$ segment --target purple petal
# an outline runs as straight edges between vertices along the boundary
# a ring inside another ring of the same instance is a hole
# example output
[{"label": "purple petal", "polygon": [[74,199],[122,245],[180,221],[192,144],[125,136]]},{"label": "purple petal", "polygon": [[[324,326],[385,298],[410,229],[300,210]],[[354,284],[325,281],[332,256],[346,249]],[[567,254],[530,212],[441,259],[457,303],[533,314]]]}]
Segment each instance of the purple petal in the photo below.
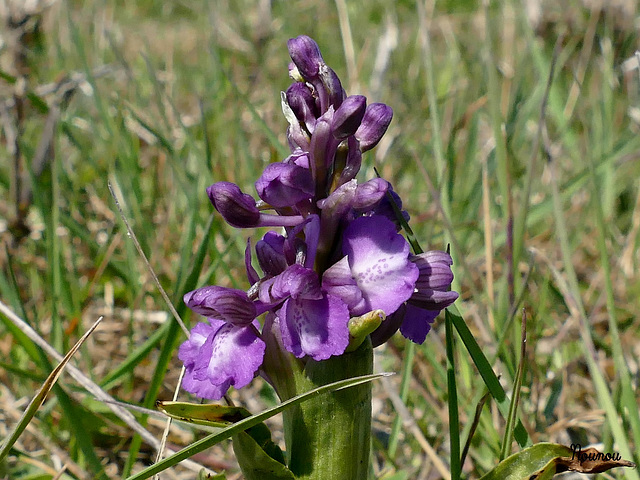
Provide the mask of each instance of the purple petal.
[{"label": "purple petal", "polygon": [[330,295],[326,295],[320,300],[288,299],[279,312],[282,340],[285,348],[295,356],[300,358],[306,355],[310,356],[315,360],[324,360],[333,355],[341,355],[348,345],[349,337],[348,327],[349,313],[347,306],[339,299]]},{"label": "purple petal", "polygon": [[418,344],[423,344],[430,329],[433,322],[439,313],[439,310],[428,310],[417,307],[407,303],[407,308],[405,314],[404,319],[400,327],[400,331],[404,337]]},{"label": "purple petal", "polygon": [[249,195],[243,193],[237,185],[229,182],[218,182],[207,188],[207,193],[214,207],[230,225],[239,228],[256,227],[259,223],[260,217],[260,213],[257,208],[255,200]]},{"label": "purple petal", "polygon": [[324,272],[322,279],[322,288],[328,293],[341,299],[348,307],[350,311],[359,311],[367,307],[361,291],[352,275],[347,255]]},{"label": "purple petal", "polygon": [[255,186],[259,197],[266,202],[274,207],[279,208],[292,206],[301,201],[312,197],[315,189],[310,170],[295,165],[281,162],[268,164],[260,178],[256,181]]},{"label": "purple petal", "polygon": [[386,315],[391,315],[400,305],[411,297],[419,272],[417,267],[408,260],[409,250],[409,244],[402,236],[396,233],[395,224],[381,216],[359,217],[349,225],[345,231],[343,239],[343,253],[348,256],[352,274],[362,292],[365,302],[364,308],[351,311],[351,315],[361,315],[376,308],[384,311]]},{"label": "purple petal", "polygon": [[376,215],[380,215],[384,216],[396,224],[397,232],[402,228],[397,218],[395,211],[392,205],[393,202],[406,222],[410,221],[410,216],[406,210],[402,210],[402,201],[398,194],[392,188],[391,184],[389,184],[387,192],[391,195],[391,199],[389,199],[389,195],[385,195],[377,206],[375,206],[371,213]]},{"label": "purple petal", "polygon": [[[257,336],[254,325],[240,326],[225,323],[217,327],[212,327],[205,341],[198,347],[206,328],[200,327],[196,339],[190,339],[181,346],[179,352],[179,358],[185,362],[186,371],[183,386],[186,390],[204,398],[219,399],[225,394],[229,387],[242,388],[252,381],[263,360],[265,349],[265,343]],[[197,348],[197,355],[192,354]]]},{"label": "purple petal", "polygon": [[226,322],[219,320],[211,319],[209,323],[199,322],[191,330],[189,339],[181,344],[179,348],[179,358],[184,364],[186,368],[193,368],[194,366],[201,358],[199,354],[200,349],[210,335],[215,334],[219,328],[223,326]]},{"label": "purple petal", "polygon": [[256,316],[256,310],[254,305],[245,292],[240,290],[216,286],[207,286],[188,293],[184,295],[184,302],[193,311],[201,315],[236,324],[246,324],[252,322]]},{"label": "purple petal", "polygon": [[308,268],[313,268],[320,231],[320,220],[317,214],[311,214],[306,217],[305,221],[287,232],[287,236],[283,248],[285,257],[289,265],[296,263],[303,265]]}]

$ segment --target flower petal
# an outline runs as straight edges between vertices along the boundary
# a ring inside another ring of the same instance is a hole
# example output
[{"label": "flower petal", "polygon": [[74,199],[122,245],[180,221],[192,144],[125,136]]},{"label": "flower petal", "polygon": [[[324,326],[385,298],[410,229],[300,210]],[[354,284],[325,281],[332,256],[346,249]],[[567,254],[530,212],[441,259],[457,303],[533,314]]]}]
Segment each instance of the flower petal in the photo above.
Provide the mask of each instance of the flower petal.
[{"label": "flower petal", "polygon": [[352,275],[347,255],[324,272],[322,280],[322,288],[327,292],[340,298],[348,307],[350,311],[359,311],[367,307],[361,291]]},{"label": "flower petal", "polygon": [[279,208],[293,206],[303,200],[311,198],[314,193],[314,185],[311,174],[309,170],[294,164],[279,162],[268,164],[260,177],[254,184],[260,198],[274,207]]},{"label": "flower petal", "polygon": [[351,315],[361,315],[371,310],[380,309],[390,316],[400,305],[411,297],[419,272],[418,268],[408,260],[409,245],[405,238],[398,234],[394,224],[383,216],[358,217],[345,230],[343,241],[343,253],[347,255],[352,274],[365,300],[363,307],[351,311]]},{"label": "flower petal", "polygon": [[349,313],[347,306],[339,298],[326,294],[321,300],[293,299],[288,299],[278,313],[283,343],[286,349],[298,358],[308,355],[315,360],[324,360],[333,355],[341,355],[348,345],[349,337],[348,325]]},{"label": "flower petal", "polygon": [[203,335],[207,331],[206,327],[195,327],[192,337],[180,347],[179,358],[184,361],[186,369],[183,387],[196,395],[204,398],[219,399],[225,394],[229,387],[233,386],[238,389],[247,385],[254,377],[263,360],[265,349],[265,344],[256,334],[255,327],[251,325],[239,326],[223,322],[216,327],[211,327],[205,341],[198,347]]},{"label": "flower petal", "polygon": [[400,327],[400,331],[404,337],[418,344],[423,344],[430,329],[433,322],[440,312],[439,310],[428,310],[417,307],[408,303],[403,321]]}]

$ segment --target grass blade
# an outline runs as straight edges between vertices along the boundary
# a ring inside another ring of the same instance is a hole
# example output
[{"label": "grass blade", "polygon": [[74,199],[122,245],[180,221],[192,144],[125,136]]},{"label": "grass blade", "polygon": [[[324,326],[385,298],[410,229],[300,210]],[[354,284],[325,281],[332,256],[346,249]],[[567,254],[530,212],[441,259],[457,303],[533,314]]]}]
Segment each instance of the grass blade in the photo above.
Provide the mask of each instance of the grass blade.
[{"label": "grass blade", "polygon": [[459,480],[461,473],[460,438],[460,434],[458,412],[458,403],[456,382],[455,369],[455,349],[451,313],[447,310],[445,314],[446,347],[447,363],[448,406],[449,416],[449,421],[451,472],[451,480]]},{"label": "grass blade", "polygon": [[14,444],[30,422],[44,402],[48,394],[53,388],[64,369],[67,364],[80,347],[93,332],[104,318],[100,317],[76,343],[62,359],[58,365],[47,378],[38,392],[32,399],[19,421],[0,448],[0,462],[5,458]]},{"label": "grass blade", "polygon": [[[509,414],[510,403],[503,388],[484,354],[464,321],[460,315],[455,304],[447,308],[447,312],[450,313],[452,322],[471,356],[490,393],[496,401],[499,409],[504,418],[508,418]],[[530,440],[527,432],[519,420],[514,430],[514,437],[520,446],[524,447],[530,444]]]}]

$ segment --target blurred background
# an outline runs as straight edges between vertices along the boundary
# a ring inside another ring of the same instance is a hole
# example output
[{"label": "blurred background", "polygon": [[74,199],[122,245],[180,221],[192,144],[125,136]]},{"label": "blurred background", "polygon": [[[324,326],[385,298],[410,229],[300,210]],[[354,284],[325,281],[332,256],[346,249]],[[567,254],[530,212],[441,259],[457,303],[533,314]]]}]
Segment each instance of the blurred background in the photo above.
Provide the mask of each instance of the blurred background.
[{"label": "blurred background", "polygon": [[[195,321],[180,303],[184,292],[209,283],[247,289],[242,258],[247,238],[259,239],[260,231],[235,231],[215,215],[204,190],[212,183],[227,179],[253,195],[253,183],[267,163],[284,159],[286,122],[280,108],[280,93],[289,86],[287,40],[304,33],[318,41],[325,60],[339,75],[346,91],[392,106],[395,118],[381,144],[364,157],[360,180],[374,177],[374,166],[401,196],[423,249],[452,249],[458,308],[509,393],[520,357],[522,310],[527,318],[526,370],[518,409],[533,442],[596,444],[604,451],[620,451],[622,442],[640,461],[640,425],[637,421],[640,344],[639,304],[640,158],[639,11],[634,0],[535,0],[317,1],[1,0],[0,13],[0,299],[60,352],[65,352],[101,314],[106,319],[73,361],[83,372],[119,400],[152,408],[156,399],[171,399],[178,380],[177,346],[184,340],[125,228],[108,187],[112,187],[159,281],[188,324]],[[376,352],[377,371],[405,372],[375,386],[373,479],[443,479],[433,456],[447,464],[449,447],[444,327],[439,319],[424,345],[409,349],[400,336]],[[153,460],[155,452],[74,381],[64,375],[0,472],[10,479],[122,478]],[[470,435],[464,478],[479,478],[497,463],[504,421],[489,399],[475,422],[473,418],[486,390],[462,342],[456,342],[456,363],[463,443]],[[7,316],[0,314],[0,437],[4,437],[55,363],[24,337]],[[240,478],[229,446],[225,443],[193,458],[203,466]],[[274,404],[273,392],[258,380],[249,388],[231,395],[254,412]],[[201,434],[177,425],[168,437],[171,445],[184,446]],[[193,470],[177,467],[165,478],[195,478]],[[159,439],[164,423],[151,417],[147,427]],[[638,478],[636,473],[613,471],[597,478]]]}]

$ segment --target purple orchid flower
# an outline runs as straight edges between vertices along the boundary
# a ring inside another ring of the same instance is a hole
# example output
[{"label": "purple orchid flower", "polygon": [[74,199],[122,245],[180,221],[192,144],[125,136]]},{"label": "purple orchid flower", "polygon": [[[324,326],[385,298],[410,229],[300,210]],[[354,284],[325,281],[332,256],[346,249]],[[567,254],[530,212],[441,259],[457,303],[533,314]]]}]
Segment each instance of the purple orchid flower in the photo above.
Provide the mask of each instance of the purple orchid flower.
[{"label": "purple orchid flower", "polygon": [[189,339],[180,346],[178,356],[185,366],[185,374],[182,385],[184,389],[200,397],[217,400],[223,397],[229,387],[242,388],[251,382],[262,363],[265,351],[265,344],[259,337],[257,333],[257,322],[246,325],[236,325],[220,320],[209,318],[209,323],[199,323],[193,328]]},{"label": "purple orchid flower", "polygon": [[382,309],[386,315],[390,315],[412,296],[419,273],[419,268],[409,261],[409,243],[397,232],[394,224],[383,216],[370,216],[356,218],[346,229],[343,235],[343,244],[342,249],[345,256],[323,273],[323,286],[326,291],[339,297],[348,305],[352,316],[358,316],[373,310]]},{"label": "purple orchid flower", "polygon": [[[203,398],[220,399],[230,387],[241,388],[259,374],[279,385],[278,373],[266,359],[289,358],[322,360],[345,353],[350,341],[349,321],[379,309],[388,317],[371,336],[374,346],[385,341],[398,330],[414,342],[423,343],[437,313],[457,299],[457,292],[451,292],[451,256],[441,251],[411,256],[392,202],[408,220],[400,199],[387,181],[377,178],[360,184],[356,179],[364,152],[376,146],[386,131],[394,114],[389,106],[379,103],[370,103],[361,95],[347,96],[338,77],[325,62],[315,41],[302,35],[287,42],[292,62],[288,70],[294,82],[281,96],[283,112],[288,123],[287,138],[292,154],[282,161],[269,164],[254,184],[259,201],[230,182],[216,182],[206,190],[211,202],[227,223],[236,228],[279,227],[284,230],[267,232],[255,245],[258,269],[253,267],[251,241],[247,242],[244,261],[250,288],[246,291],[209,285],[184,295],[186,306],[208,320],[197,324],[178,352],[186,368],[183,388]],[[274,334],[280,340],[271,343]],[[266,312],[265,323],[259,320]]]}]

